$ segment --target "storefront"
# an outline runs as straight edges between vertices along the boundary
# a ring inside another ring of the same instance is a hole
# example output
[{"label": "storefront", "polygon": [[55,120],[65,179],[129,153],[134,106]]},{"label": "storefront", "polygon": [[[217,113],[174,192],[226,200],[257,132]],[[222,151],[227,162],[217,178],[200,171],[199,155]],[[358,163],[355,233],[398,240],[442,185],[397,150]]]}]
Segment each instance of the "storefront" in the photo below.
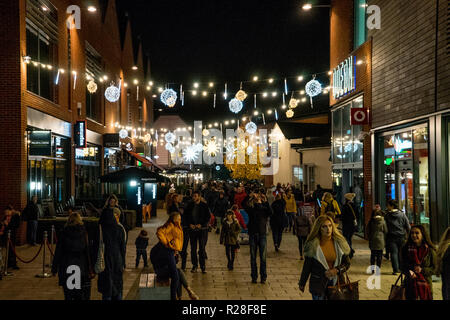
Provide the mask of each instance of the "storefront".
[{"label": "storefront", "polygon": [[96,145],[88,143],[86,148],[79,148],[75,149],[75,193],[76,199],[91,199],[100,197],[101,193],[101,188],[97,181],[101,174],[101,148]]},{"label": "storefront", "polygon": [[337,106],[332,111],[332,168],[333,190],[336,194],[336,199],[341,206],[345,203],[344,195],[351,192],[356,194],[354,201],[357,209],[358,233],[363,233],[365,224],[364,213],[364,191],[363,156],[363,143],[358,139],[362,127],[358,125],[352,126],[350,120],[351,108],[363,108],[363,94],[353,99]]}]

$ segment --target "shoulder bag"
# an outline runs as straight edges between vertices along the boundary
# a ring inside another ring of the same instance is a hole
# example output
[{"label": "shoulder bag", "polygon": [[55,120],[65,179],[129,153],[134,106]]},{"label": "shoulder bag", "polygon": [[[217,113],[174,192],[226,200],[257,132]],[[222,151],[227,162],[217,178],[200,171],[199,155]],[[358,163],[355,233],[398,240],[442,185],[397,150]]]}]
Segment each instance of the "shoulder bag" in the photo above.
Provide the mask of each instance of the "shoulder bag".
[{"label": "shoulder bag", "polygon": [[[401,273],[394,284],[391,287],[390,293],[388,299],[389,300],[406,300],[406,295],[405,280],[406,280],[403,273]],[[400,279],[400,285],[397,284]]]},{"label": "shoulder bag", "polygon": [[338,276],[337,284],[334,286],[328,286],[328,300],[359,300],[359,280],[354,282],[350,282],[347,272],[345,272],[345,276],[343,284],[341,283],[340,276]]},{"label": "shoulder bag", "polygon": [[96,263],[94,267],[94,271],[98,274],[104,271],[105,267],[105,261],[104,254],[105,246],[103,241],[103,237],[101,225],[99,225],[99,242],[98,253]]}]

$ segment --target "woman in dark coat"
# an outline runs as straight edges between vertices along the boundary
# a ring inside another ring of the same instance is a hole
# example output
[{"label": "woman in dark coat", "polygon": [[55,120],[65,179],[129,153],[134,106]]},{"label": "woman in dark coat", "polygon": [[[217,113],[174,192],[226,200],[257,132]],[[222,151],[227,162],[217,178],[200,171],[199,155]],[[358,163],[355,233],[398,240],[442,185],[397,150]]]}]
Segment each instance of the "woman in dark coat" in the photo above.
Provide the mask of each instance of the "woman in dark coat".
[{"label": "woman in dark coat", "polygon": [[282,238],[283,229],[287,226],[288,222],[288,217],[285,210],[286,206],[285,202],[282,198],[280,193],[278,193],[275,198],[275,200],[271,205],[273,213],[270,219],[270,226],[271,226],[274,245],[276,251],[278,251],[281,244]]},{"label": "woman in dark coat", "polygon": [[235,256],[235,252],[238,247],[238,236],[241,230],[239,223],[232,210],[228,210],[222,224],[222,229],[220,235],[220,244],[225,245],[227,261],[228,261],[228,270],[233,270]]},{"label": "woman in dark coat", "polygon": [[[89,300],[91,289],[91,276],[92,274],[89,255],[90,255],[86,230],[79,214],[75,212],[70,215],[66,224],[57,242],[54,257],[52,264],[52,275],[58,274],[59,280],[59,285],[63,287],[65,300]],[[81,279],[76,279],[77,271],[69,266],[75,266],[79,267]]]},{"label": "woman in dark coat", "polygon": [[[376,265],[381,269],[382,259],[382,254],[385,247],[385,242],[387,231],[387,226],[383,216],[381,210],[374,210],[367,226],[369,242],[369,247],[371,251],[370,262],[372,266]],[[375,273],[375,270],[372,270],[372,273]]]},{"label": "woman in dark coat", "polygon": [[342,232],[350,247],[351,251],[349,256],[352,258],[355,251],[353,250],[352,245],[352,239],[353,235],[356,230],[357,221],[356,212],[353,201],[355,194],[353,193],[348,193],[344,195],[345,199],[345,203],[343,207],[341,219],[342,221]]},{"label": "woman in dark coat", "polygon": [[99,224],[102,229],[103,239],[105,247],[104,254],[105,264],[105,268],[103,272],[99,273],[98,278],[98,290],[102,295],[102,300],[122,300],[123,282],[123,272],[125,268],[126,233],[123,227],[118,221],[120,215],[120,211],[116,206],[116,202],[115,197],[110,196],[108,199],[108,205],[103,210],[99,220]]}]

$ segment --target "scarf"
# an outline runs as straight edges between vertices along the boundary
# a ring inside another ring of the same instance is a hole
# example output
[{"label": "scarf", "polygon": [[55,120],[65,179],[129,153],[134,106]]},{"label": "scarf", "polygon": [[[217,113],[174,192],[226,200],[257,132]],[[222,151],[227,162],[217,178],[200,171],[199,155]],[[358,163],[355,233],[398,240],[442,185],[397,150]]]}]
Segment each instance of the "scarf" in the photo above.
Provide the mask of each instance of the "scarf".
[{"label": "scarf", "polygon": [[[432,300],[432,296],[429,284],[425,278],[422,272],[416,274],[416,278],[414,279],[410,278],[410,281],[412,293],[417,299],[424,300]],[[425,244],[419,247],[411,244],[407,247],[409,267],[412,271],[414,267],[418,266],[422,267],[423,261],[429,252],[429,247]]]}]

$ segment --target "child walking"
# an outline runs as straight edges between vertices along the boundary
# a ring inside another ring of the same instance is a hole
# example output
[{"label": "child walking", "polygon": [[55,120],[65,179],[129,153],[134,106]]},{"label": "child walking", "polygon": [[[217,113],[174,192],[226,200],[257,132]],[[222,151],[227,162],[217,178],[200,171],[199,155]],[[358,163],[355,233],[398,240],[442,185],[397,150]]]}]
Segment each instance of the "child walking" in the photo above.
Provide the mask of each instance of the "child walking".
[{"label": "child walking", "polygon": [[142,229],[139,235],[136,239],[135,241],[136,249],[136,267],[137,269],[140,262],[141,255],[143,257],[144,267],[148,267],[147,250],[149,237],[147,231],[143,230]]},{"label": "child walking", "polygon": [[238,248],[238,236],[241,230],[239,223],[234,214],[233,210],[228,210],[222,224],[222,229],[220,235],[220,244],[224,244],[226,251],[226,255],[228,262],[228,270],[233,270],[236,249]]},{"label": "child walking", "polygon": [[[387,226],[384,218],[383,217],[383,212],[379,209],[373,211],[371,219],[369,220],[368,227],[369,249],[370,247],[371,253],[370,260],[371,266],[375,265],[381,268],[383,249],[385,248],[385,240],[387,232]],[[372,266],[372,273],[375,273],[375,271]]]}]

